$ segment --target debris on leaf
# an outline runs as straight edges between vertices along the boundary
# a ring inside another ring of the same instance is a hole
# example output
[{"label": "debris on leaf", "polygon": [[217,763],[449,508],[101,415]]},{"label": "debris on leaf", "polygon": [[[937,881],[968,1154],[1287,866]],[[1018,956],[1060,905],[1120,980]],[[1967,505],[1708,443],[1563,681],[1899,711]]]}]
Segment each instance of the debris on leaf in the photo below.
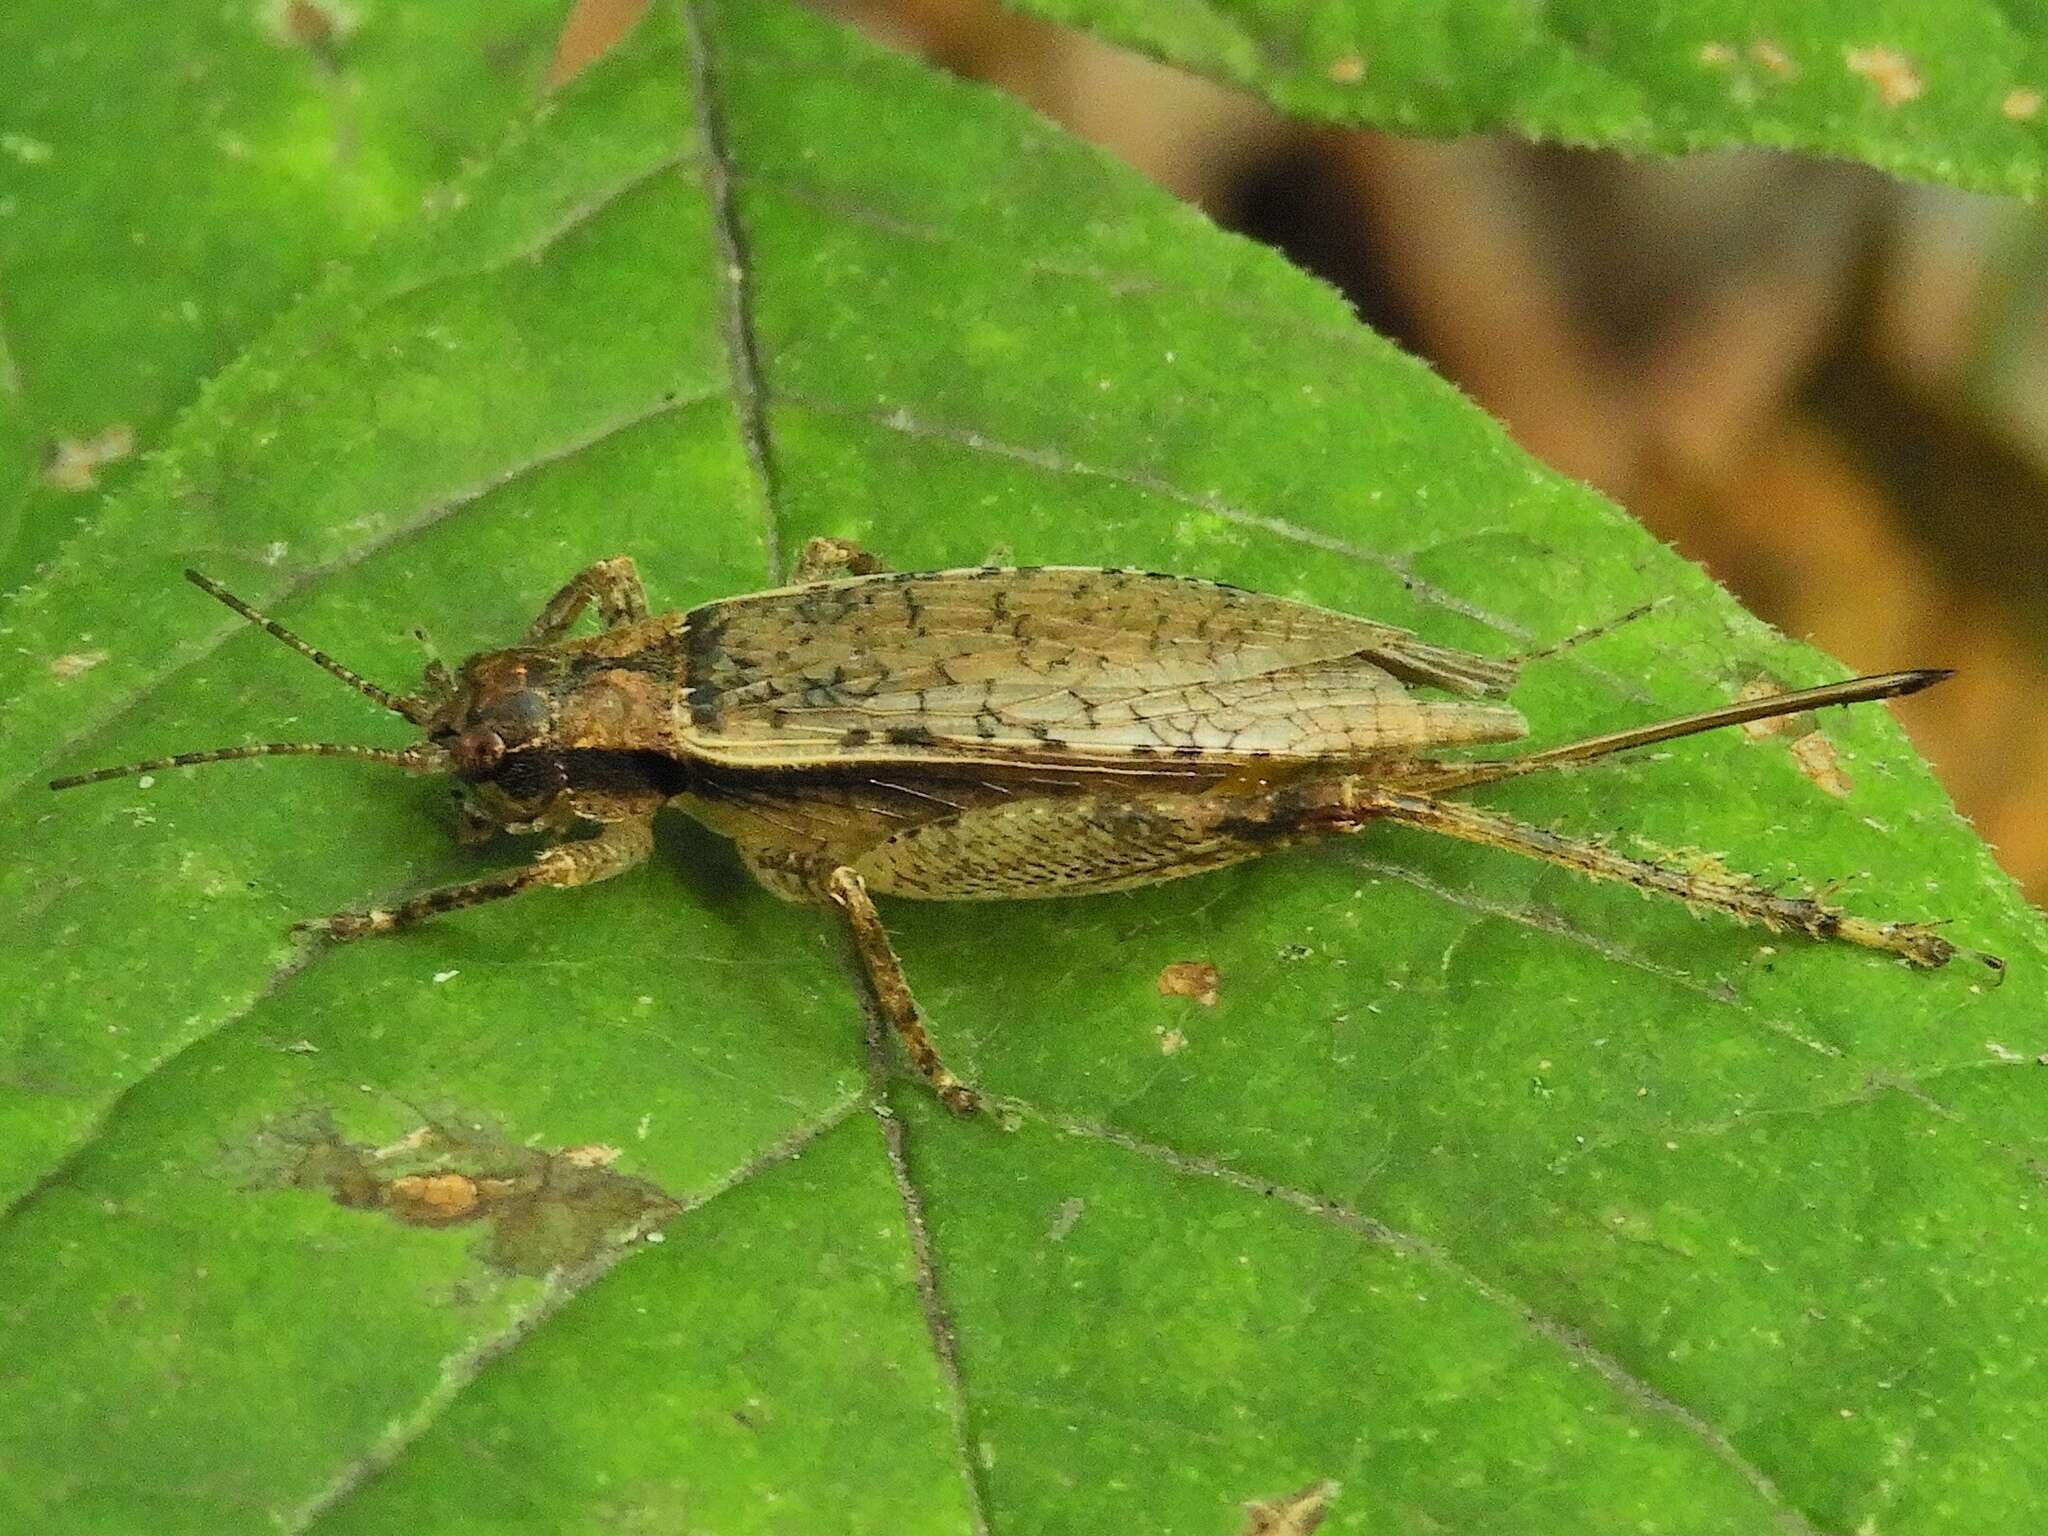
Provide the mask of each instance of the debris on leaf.
[{"label": "debris on leaf", "polygon": [[1158,993],[1164,997],[1176,996],[1190,998],[1205,1007],[1214,1007],[1219,999],[1220,973],[1216,965],[1204,962],[1182,961],[1167,964],[1158,975],[1157,984]]},{"label": "debris on leaf", "polygon": [[1245,1505],[1246,1521],[1242,1536],[1308,1536],[1322,1525],[1330,1503],[1340,1490],[1336,1481],[1323,1479],[1292,1493],[1271,1499],[1248,1501]]}]

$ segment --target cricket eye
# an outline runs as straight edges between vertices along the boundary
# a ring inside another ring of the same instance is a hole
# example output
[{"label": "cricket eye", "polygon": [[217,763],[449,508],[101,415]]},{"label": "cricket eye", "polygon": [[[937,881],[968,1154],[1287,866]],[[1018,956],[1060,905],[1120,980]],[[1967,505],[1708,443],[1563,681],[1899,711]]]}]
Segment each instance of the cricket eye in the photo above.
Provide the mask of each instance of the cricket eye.
[{"label": "cricket eye", "polygon": [[524,743],[532,740],[544,730],[549,720],[550,708],[547,699],[536,689],[522,689],[494,704],[490,714],[498,729],[508,740]]},{"label": "cricket eye", "polygon": [[458,772],[464,777],[474,779],[487,777],[505,756],[506,744],[497,732],[488,728],[476,727],[465,731],[455,738],[451,748]]}]

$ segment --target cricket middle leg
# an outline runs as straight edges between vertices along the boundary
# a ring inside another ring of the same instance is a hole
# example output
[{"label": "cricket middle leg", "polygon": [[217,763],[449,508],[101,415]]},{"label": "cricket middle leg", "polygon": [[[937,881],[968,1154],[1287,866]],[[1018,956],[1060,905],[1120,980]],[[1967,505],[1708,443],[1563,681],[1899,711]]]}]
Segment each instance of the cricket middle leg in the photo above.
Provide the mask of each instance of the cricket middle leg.
[{"label": "cricket middle leg", "polygon": [[548,847],[529,865],[477,880],[426,892],[389,908],[335,914],[294,924],[294,931],[325,932],[340,941],[394,931],[438,914],[515,896],[535,887],[572,887],[607,879],[637,866],[650,855],[653,845],[652,817],[638,817],[604,825],[595,837]]},{"label": "cricket middle leg", "polygon": [[842,865],[823,878],[822,894],[845,914],[854,945],[878,1008],[902,1041],[912,1061],[948,1109],[964,1117],[977,1111],[980,1097],[945,1066],[929,1036],[885,928],[859,873]]},{"label": "cricket middle leg", "polygon": [[1345,781],[1340,787],[1344,813],[1358,818],[1357,826],[1376,820],[1391,820],[1560,865],[1594,879],[1618,881],[1698,907],[1712,908],[1775,931],[1794,931],[1815,939],[1841,941],[1895,954],[1922,968],[1946,965],[1956,950],[1924,923],[1875,921],[1837,910],[1814,896],[1784,896],[1744,876],[1714,869],[1689,868],[1627,857],[1599,844],[1520,822],[1500,813],[1423,794],[1394,791]]}]

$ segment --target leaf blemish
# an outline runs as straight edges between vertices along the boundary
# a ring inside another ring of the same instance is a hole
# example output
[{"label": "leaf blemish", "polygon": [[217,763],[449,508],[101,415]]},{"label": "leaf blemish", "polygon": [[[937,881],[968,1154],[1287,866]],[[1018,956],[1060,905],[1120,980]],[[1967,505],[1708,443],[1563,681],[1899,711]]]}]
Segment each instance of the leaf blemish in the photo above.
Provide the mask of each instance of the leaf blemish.
[{"label": "leaf blemish", "polygon": [[1750,59],[1759,67],[1780,79],[1791,79],[1797,72],[1797,67],[1783,48],[1772,39],[1761,38],[1751,41],[1748,51]]},{"label": "leaf blemish", "polygon": [[110,652],[102,647],[89,651],[63,654],[53,659],[49,664],[50,673],[60,683],[67,682],[100,665],[110,658]]},{"label": "leaf blemish", "polygon": [[135,452],[135,436],[132,426],[118,422],[90,438],[58,438],[48,443],[43,451],[42,478],[50,487],[69,492],[85,492],[97,488],[97,470],[103,466],[129,457]]},{"label": "leaf blemish", "polygon": [[536,1276],[589,1263],[605,1249],[633,1242],[682,1208],[653,1184],[612,1171],[619,1149],[600,1144],[578,1145],[552,1152],[511,1142],[467,1116],[423,1124],[395,1142],[380,1147],[344,1138],[329,1111],[315,1110],[286,1117],[261,1129],[246,1154],[254,1169],[244,1186],[253,1190],[288,1188],[321,1192],[340,1207],[381,1213],[401,1225],[432,1229],[479,1223],[488,1229],[477,1255],[489,1266],[506,1273]]},{"label": "leaf blemish", "polygon": [[1327,1514],[1329,1505],[1339,1491],[1339,1483],[1325,1478],[1291,1493],[1273,1498],[1247,1501],[1244,1506],[1246,1520],[1242,1536],[1309,1536],[1321,1526]]},{"label": "leaf blemish", "polygon": [[1207,962],[1179,961],[1167,964],[1159,974],[1156,985],[1160,996],[1189,998],[1204,1007],[1213,1008],[1219,1000],[1220,972],[1216,966]]},{"label": "leaf blemish", "polygon": [[1924,93],[1924,81],[1912,60],[1898,50],[1883,46],[1844,49],[1845,64],[1849,71],[1868,80],[1876,87],[1880,101],[1885,107],[1895,109],[1916,99]]},{"label": "leaf blemish", "polygon": [[1053,1243],[1062,1243],[1072,1231],[1085,1209],[1085,1201],[1079,1197],[1069,1197],[1056,1207],[1047,1228],[1047,1240]]},{"label": "leaf blemish", "polygon": [[[1848,796],[1854,784],[1840,764],[1839,754],[1832,741],[1820,729],[1814,715],[1810,712],[1745,723],[1740,729],[1750,741],[1761,741],[1780,736],[1789,738],[1786,749],[1802,775],[1826,793],[1839,798]],[[1738,701],[1766,697],[1785,691],[1769,678],[1757,678],[1746,684],[1737,694]]]}]

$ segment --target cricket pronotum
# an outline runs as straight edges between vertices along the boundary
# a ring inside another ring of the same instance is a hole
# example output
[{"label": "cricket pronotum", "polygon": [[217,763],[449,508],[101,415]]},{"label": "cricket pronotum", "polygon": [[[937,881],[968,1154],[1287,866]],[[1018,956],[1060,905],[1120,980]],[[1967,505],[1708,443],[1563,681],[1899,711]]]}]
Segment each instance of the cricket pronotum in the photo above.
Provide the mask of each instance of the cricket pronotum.
[{"label": "cricket pronotum", "polygon": [[[631,559],[592,564],[551,597],[516,646],[475,654],[455,672],[430,662],[418,691],[395,695],[362,678],[199,574],[189,579],[424,735],[403,750],[333,743],[264,743],[181,754],[54,780],[59,789],[188,764],[287,754],[350,756],[456,778],[466,836],[537,833],[548,843],[527,865],[396,903],[299,924],[347,941],[542,886],[579,886],[626,872],[649,856],[655,812],[673,803],[733,841],[750,871],[775,894],[840,910],[877,1004],[943,1102],[966,1113],[978,1097],[946,1068],[926,1032],[872,895],[941,900],[1035,898],[1116,890],[1196,874],[1381,821],[1403,823],[1542,860],[1766,926],[1890,952],[1919,967],[1943,966],[1955,951],[1925,923],[1874,921],[1716,869],[1645,861],[1450,798],[1454,793],[1769,716],[1910,694],[1949,674],[1909,670],[1769,696],[1504,759],[1441,757],[1442,749],[1522,739],[1526,721],[1503,702],[1522,664],[1430,644],[1398,628],[1214,583],[1129,570],[1047,567],[892,574],[846,543],[815,540],[788,587],[653,616]],[[569,630],[594,601],[600,632],[570,639]]]}]

